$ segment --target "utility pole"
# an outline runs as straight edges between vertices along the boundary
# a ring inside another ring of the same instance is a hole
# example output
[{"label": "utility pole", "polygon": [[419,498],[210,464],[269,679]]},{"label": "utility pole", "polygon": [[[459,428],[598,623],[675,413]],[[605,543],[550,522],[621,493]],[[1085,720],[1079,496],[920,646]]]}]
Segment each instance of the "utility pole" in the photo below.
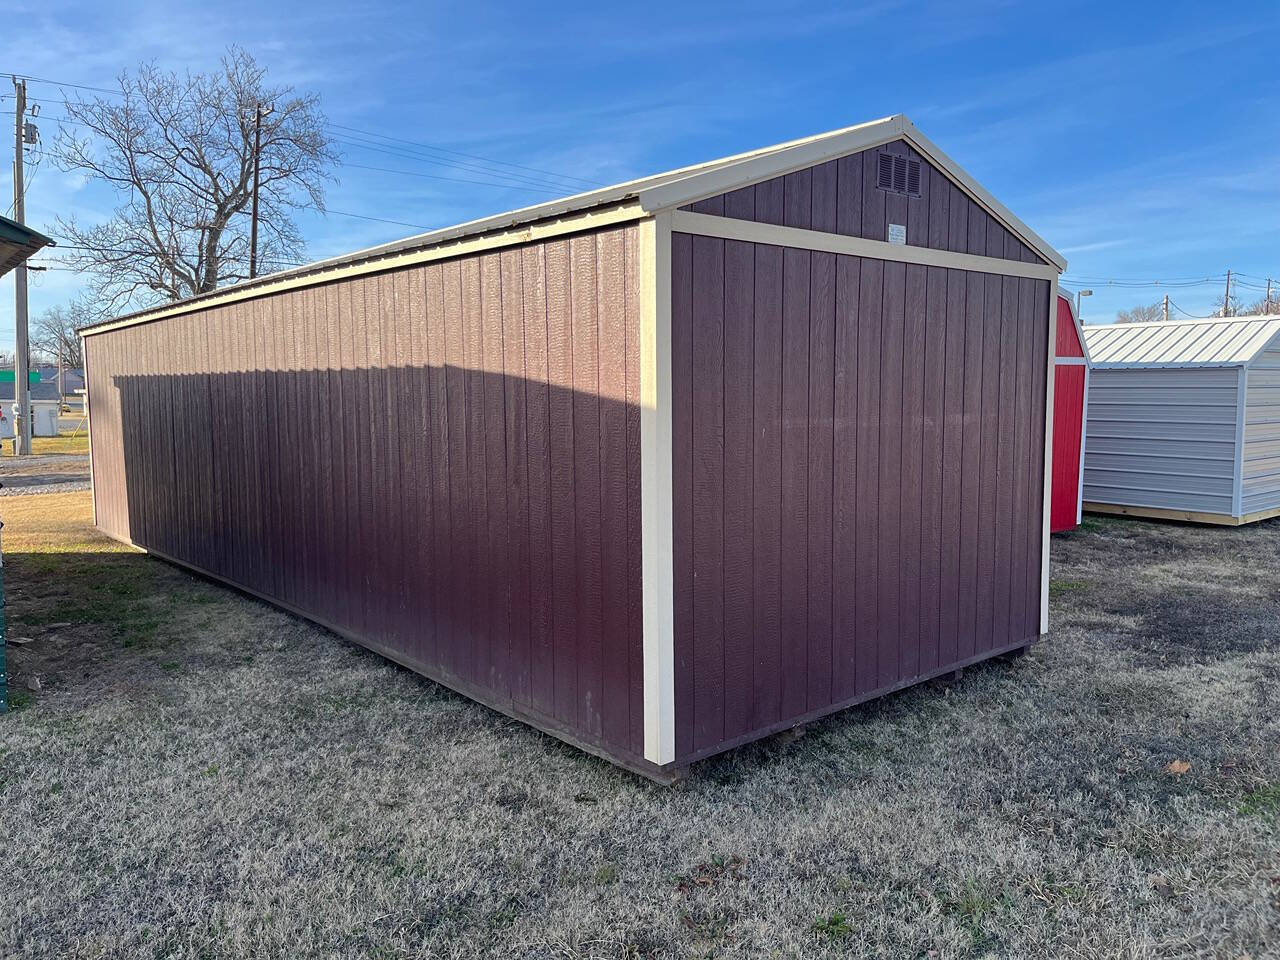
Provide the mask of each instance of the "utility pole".
[{"label": "utility pole", "polygon": [[1163,298],[1163,316],[1162,318],[1164,322],[1168,322],[1169,318],[1169,295],[1166,293]]},{"label": "utility pole", "polygon": [[1271,310],[1271,280],[1269,277],[1266,282],[1266,295],[1264,313],[1270,314]]},{"label": "utility pole", "polygon": [[272,107],[263,108],[262,103],[255,106],[254,127],[253,186],[251,218],[251,246],[249,270],[249,279],[255,278],[257,273],[257,247],[259,207],[261,133],[262,118],[272,112]]},{"label": "utility pole", "polygon": [[[15,324],[16,328],[15,361],[15,396],[17,412],[15,427],[14,455],[30,454],[31,436],[29,392],[28,297],[26,267],[24,263],[15,267]],[[20,224],[25,224],[23,165],[24,153],[26,100],[26,84],[15,76],[12,80],[15,90],[15,153],[13,171],[14,199],[14,220]]]},{"label": "utility pole", "polygon": [[1230,290],[1231,280],[1231,271],[1229,268],[1226,275],[1226,285],[1224,295],[1224,302],[1222,315],[1224,318],[1230,316],[1229,309]]}]

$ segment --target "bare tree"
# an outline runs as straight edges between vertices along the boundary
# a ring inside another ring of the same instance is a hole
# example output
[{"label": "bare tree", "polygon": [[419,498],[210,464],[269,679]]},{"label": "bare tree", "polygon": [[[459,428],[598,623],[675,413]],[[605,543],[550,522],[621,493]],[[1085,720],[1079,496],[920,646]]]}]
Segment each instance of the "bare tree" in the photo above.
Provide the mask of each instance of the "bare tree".
[{"label": "bare tree", "polygon": [[292,88],[266,86],[265,72],[246,51],[233,47],[224,55],[220,72],[179,76],[149,64],[119,78],[122,97],[68,100],[65,111],[76,124],[62,129],[52,151],[61,167],[110,184],[121,201],[109,221],[85,227],[72,220],[58,220],[59,252],[92,276],[91,293],[101,311],[112,314],[127,306],[197,295],[248,276],[255,114],[259,105],[273,107],[263,120],[260,161],[259,260],[269,273],[298,257],[304,246],[291,214],[304,206],[324,210],[323,186],[335,157],[315,95],[296,95]]},{"label": "bare tree", "polygon": [[1163,302],[1159,301],[1152,304],[1136,306],[1128,310],[1122,310],[1117,313],[1116,323],[1137,323],[1159,321],[1163,319]]},{"label": "bare tree", "polygon": [[76,331],[82,327],[105,318],[103,314],[93,310],[88,301],[74,300],[67,304],[46,309],[32,322],[31,335],[31,346],[33,351],[49,362],[56,362],[60,349],[64,364],[71,367],[82,367],[81,341]]}]

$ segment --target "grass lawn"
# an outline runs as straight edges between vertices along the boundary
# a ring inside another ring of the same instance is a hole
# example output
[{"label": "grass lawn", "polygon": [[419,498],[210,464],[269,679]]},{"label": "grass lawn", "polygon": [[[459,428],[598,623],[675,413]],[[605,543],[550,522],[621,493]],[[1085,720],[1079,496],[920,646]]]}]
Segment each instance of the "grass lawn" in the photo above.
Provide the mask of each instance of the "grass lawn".
[{"label": "grass lawn", "polygon": [[9,650],[16,710],[0,720],[0,827],[6,864],[0,891],[0,955],[63,957],[1164,957],[1280,956],[1280,587],[1280,520],[1232,531],[1097,518],[1054,544],[1053,632],[1024,658],[970,669],[956,685],[928,684],[698,765],[681,788],[659,788],[493,713],[300,620],[124,548],[89,531],[88,493],[9,498],[1,502],[10,634],[35,638]]},{"label": "grass lawn", "polygon": [[[86,428],[81,428],[78,432],[71,430],[61,430],[57,437],[32,437],[32,455],[55,454],[89,454],[89,440]],[[13,456],[13,440],[7,440],[0,447],[0,453],[5,456]]]}]

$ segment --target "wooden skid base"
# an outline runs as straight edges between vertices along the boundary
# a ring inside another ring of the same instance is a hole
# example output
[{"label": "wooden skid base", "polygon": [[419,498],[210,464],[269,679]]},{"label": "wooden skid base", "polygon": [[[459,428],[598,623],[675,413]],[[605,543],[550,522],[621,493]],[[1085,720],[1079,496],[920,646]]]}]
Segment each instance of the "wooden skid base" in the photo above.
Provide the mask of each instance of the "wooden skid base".
[{"label": "wooden skid base", "polygon": [[1227,526],[1237,526],[1280,516],[1280,507],[1238,517],[1227,514],[1205,512],[1174,510],[1170,509],[1095,502],[1083,502],[1084,512],[1094,513]]}]

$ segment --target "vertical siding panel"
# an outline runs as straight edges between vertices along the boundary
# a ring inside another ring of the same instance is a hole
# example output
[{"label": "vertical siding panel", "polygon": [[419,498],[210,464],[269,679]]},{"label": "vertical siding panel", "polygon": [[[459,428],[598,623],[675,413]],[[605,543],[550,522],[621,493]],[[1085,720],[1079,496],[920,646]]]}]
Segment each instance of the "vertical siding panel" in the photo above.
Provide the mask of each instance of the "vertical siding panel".
[{"label": "vertical siding panel", "polygon": [[840,158],[837,162],[837,210],[835,231],[843,235],[854,236],[862,236],[863,192],[863,153]]},{"label": "vertical siding panel", "polygon": [[398,313],[404,326],[404,342],[408,351],[401,356],[401,379],[406,422],[401,427],[401,435],[406,439],[405,452],[411,467],[411,478],[405,497],[408,512],[406,556],[410,568],[405,576],[410,592],[410,626],[416,639],[414,645],[421,662],[431,665],[436,663],[436,634],[440,614],[433,549],[437,521],[434,508],[433,451],[429,390],[428,325],[424,267],[415,267],[401,272],[397,297]]},{"label": "vertical siding panel", "polygon": [[951,630],[952,619],[942,620],[943,570],[944,528],[943,498],[946,408],[945,403],[947,336],[946,310],[947,300],[947,269],[930,267],[926,274],[925,313],[923,336],[922,452],[921,469],[922,474],[919,602],[920,618],[920,673],[927,673],[940,666],[940,631],[944,622]]},{"label": "vertical siding panel", "polygon": [[529,490],[528,477],[527,398],[528,382],[525,364],[525,330],[522,251],[513,247],[501,252],[502,371],[504,392],[507,489],[506,528],[504,532],[508,546],[508,574],[510,587],[508,671],[511,697],[518,703],[532,705],[530,629],[531,595]]},{"label": "vertical siding panel", "polygon": [[906,288],[903,341],[902,404],[901,503],[899,591],[901,610],[899,678],[913,677],[919,675],[921,656],[921,607],[924,599],[921,588],[923,530],[923,466],[925,372],[927,268],[911,264],[906,266]]},{"label": "vertical siding panel", "polygon": [[389,530],[392,511],[381,479],[393,475],[386,424],[386,408],[382,305],[383,299],[380,288],[384,278],[371,276],[364,281],[364,312],[367,353],[362,373],[367,416],[361,421],[367,429],[369,446],[368,469],[361,479],[370,522],[361,530],[371,583],[365,606],[368,629],[383,642],[389,642],[394,618],[391,580],[394,563],[393,544]]},{"label": "vertical siding panel", "polygon": [[1014,640],[1014,632],[1011,611],[1014,600],[1011,589],[1013,577],[1013,528],[1016,522],[1014,495],[1016,488],[1014,449],[1020,417],[1016,393],[1016,371],[1019,335],[1017,309],[1018,278],[1004,277],[1002,281],[1001,324],[998,399],[997,479],[995,509],[994,645],[1003,647]]},{"label": "vertical siding panel", "polygon": [[626,291],[624,230],[614,229],[598,233],[599,371],[600,467],[600,570],[603,578],[601,631],[602,651],[601,726],[605,742],[624,750],[629,742],[630,714],[628,596],[626,356]]},{"label": "vertical siding panel", "polygon": [[394,592],[395,634],[399,647],[421,663],[425,648],[421,618],[413,608],[426,593],[426,584],[417,562],[417,547],[426,537],[419,497],[423,486],[418,471],[418,460],[422,439],[414,402],[413,353],[408,271],[402,269],[384,276],[381,288],[386,350],[383,369],[386,403],[383,418],[388,430],[389,456],[395,465],[391,475],[395,482],[389,498],[392,514],[388,519],[394,549],[390,557],[396,566],[390,583]]},{"label": "vertical siding panel", "polygon": [[969,198],[954,184],[947,180],[949,227],[947,249],[953,252],[969,252]]},{"label": "vertical siding panel", "polygon": [[577,717],[577,638],[575,534],[575,481],[574,464],[573,315],[571,306],[569,240],[550,242],[546,247],[548,342],[547,351],[550,391],[550,505],[552,529],[553,611],[554,638],[553,653],[555,715],[561,722],[574,723]]},{"label": "vertical siding panel", "polygon": [[879,501],[881,411],[881,352],[885,262],[865,258],[861,261],[860,294],[858,317],[857,422],[856,478],[857,486],[855,596],[857,627],[855,639],[855,672],[856,694],[868,693],[878,685],[878,641],[880,629],[879,579],[881,575],[877,545],[877,528],[881,507]]},{"label": "vertical siding panel", "polygon": [[720,742],[724,735],[724,607],[723,574],[724,548],[723,522],[724,486],[724,240],[694,236],[692,240],[693,311],[692,332],[693,473],[692,477],[694,661],[694,750],[704,749]]},{"label": "vertical siding panel", "polygon": [[870,152],[865,155],[862,167],[862,200],[861,237],[883,241],[887,240],[886,192],[877,187],[877,165],[874,152]]},{"label": "vertical siding panel", "polygon": [[448,571],[450,583],[449,599],[450,625],[446,652],[442,666],[454,676],[467,677],[467,649],[478,643],[470,613],[479,602],[473,587],[476,561],[471,499],[473,488],[469,476],[467,336],[463,319],[463,291],[461,262],[453,261],[442,264],[442,298],[446,376],[449,482],[451,533]]},{"label": "vertical siding panel", "polygon": [[783,179],[784,207],[784,225],[801,228],[810,228],[812,223],[812,172],[809,168],[786,175]]},{"label": "vertical siding panel", "polygon": [[676,232],[672,237],[672,349],[673,536],[675,696],[676,756],[693,753],[694,733],[694,634],[693,481],[694,469],[693,402],[693,288],[692,237]]},{"label": "vertical siding panel", "polygon": [[833,699],[838,701],[853,697],[856,686],[856,648],[857,618],[855,578],[857,570],[857,517],[860,510],[857,487],[858,441],[858,348],[860,259],[838,255],[836,262],[835,326],[833,392],[833,580],[836,587],[833,615]]},{"label": "vertical siding panel", "polygon": [[838,218],[838,179],[837,162],[833,160],[814,167],[812,171],[812,192],[811,229],[827,232],[835,232]]},{"label": "vertical siding panel", "polygon": [[960,637],[965,628],[962,594],[962,558],[963,554],[962,518],[965,507],[965,445],[967,429],[965,406],[968,390],[966,383],[966,333],[967,273],[955,269],[946,271],[945,339],[944,434],[943,440],[941,594],[939,607],[941,627],[939,656],[941,663],[953,662],[959,658]]},{"label": "vertical siding panel", "polygon": [[964,372],[964,420],[962,465],[960,605],[958,657],[962,659],[973,655],[977,650],[978,622],[979,560],[981,484],[983,427],[982,410],[984,359],[983,321],[984,315],[985,280],[982,274],[968,272],[966,286]]},{"label": "vertical siding panel", "polygon": [[[808,578],[807,643],[808,647],[807,692],[808,710],[817,709],[831,702],[833,677],[833,483],[835,324],[835,258],[834,254],[814,252],[811,256],[811,282],[809,303],[810,329],[808,382]],[[834,223],[834,206],[830,214]]]},{"label": "vertical siding panel", "polygon": [[373,412],[371,407],[372,391],[369,380],[370,328],[368,278],[352,282],[350,290],[352,358],[350,379],[352,396],[351,407],[355,414],[351,432],[353,453],[348,481],[348,492],[354,505],[347,518],[348,543],[353,563],[351,615],[355,629],[375,635],[380,634],[381,622],[375,592],[378,588],[377,567],[379,543],[374,532],[376,520],[372,480],[378,470],[374,433],[371,427]]},{"label": "vertical siding panel", "polygon": [[548,296],[544,250],[540,247],[524,247],[522,251],[522,288],[523,292],[526,378],[526,426],[528,453],[530,600],[530,693],[533,706],[548,715],[557,715],[553,613],[556,581],[553,557],[551,426],[552,397],[557,388],[549,385],[548,350]]},{"label": "vertical siding panel", "polygon": [[312,290],[311,371],[317,428],[317,457],[320,466],[316,477],[317,547],[320,551],[318,559],[317,607],[328,622],[337,622],[335,598],[337,591],[337,553],[334,534],[335,500],[333,493],[333,477],[340,464],[338,445],[333,441],[339,409],[332,402],[332,362],[329,352],[331,303],[334,292],[333,285],[325,285]]},{"label": "vertical siding panel", "polygon": [[981,408],[981,463],[978,529],[978,577],[977,652],[989,649],[994,643],[996,588],[996,543],[998,523],[996,493],[998,478],[999,391],[1001,344],[1001,304],[1002,282],[999,277],[988,275],[985,280],[984,328],[982,353],[983,377]]},{"label": "vertical siding panel", "polygon": [[485,336],[479,260],[467,257],[461,264],[461,280],[466,380],[467,446],[466,494],[469,505],[468,540],[472,554],[472,604],[466,613],[472,639],[463,656],[463,675],[472,682],[484,683],[488,680],[492,638],[490,620],[495,603],[494,582],[490,575],[492,559],[489,549],[488,522],[490,506],[488,502],[485,390]]},{"label": "vertical siding panel", "polygon": [[649,281],[641,276],[639,243],[636,229],[627,229],[625,237],[626,315],[626,421],[627,517],[627,577],[630,703],[630,749],[634,755],[644,756],[643,666],[643,616],[642,573],[640,376],[640,334],[642,286]]},{"label": "vertical siding panel", "polygon": [[486,686],[504,699],[510,697],[508,666],[510,602],[512,581],[508,566],[506,425],[503,361],[504,353],[503,298],[500,253],[494,252],[479,257],[479,271],[482,335],[481,381],[484,409],[484,444],[486,500],[486,563],[484,576],[489,585],[488,636],[488,659],[481,664],[481,675]]},{"label": "vertical siding panel", "polygon": [[309,346],[308,326],[311,320],[309,305],[311,289],[303,289],[283,295],[291,302],[290,328],[287,332],[290,350],[287,378],[296,451],[293,463],[296,469],[293,486],[296,541],[299,554],[296,561],[295,603],[303,609],[315,609],[317,600],[315,560],[318,550],[313,535],[316,512],[314,508],[315,486],[320,467],[316,459],[317,442],[311,427],[314,405],[310,396],[310,367],[307,361]]},{"label": "vertical siding panel", "polygon": [[939,250],[946,250],[950,248],[950,183],[942,173],[930,165],[926,168],[924,181],[927,185],[926,201],[928,205],[928,247]]},{"label": "vertical siding panel", "polygon": [[435,263],[422,268],[422,291],[428,427],[430,435],[430,494],[432,507],[430,549],[432,620],[431,662],[438,667],[449,662],[447,653],[453,643],[456,627],[450,616],[456,591],[455,571],[462,559],[454,552],[452,528],[454,521],[451,499],[450,480],[452,473],[451,449],[453,445],[446,351],[446,312],[444,302],[444,265]]},{"label": "vertical siding panel", "polygon": [[338,509],[330,516],[335,544],[342,561],[335,565],[335,589],[339,614],[335,619],[341,625],[353,627],[358,619],[359,602],[354,593],[358,583],[358,572],[354,568],[357,561],[350,535],[351,524],[358,519],[357,492],[353,482],[357,457],[354,436],[355,423],[352,414],[357,404],[353,358],[350,285],[335,285],[329,288],[329,335],[328,354],[330,361],[329,388],[334,430],[333,499]]},{"label": "vertical siding panel", "polygon": [[905,263],[886,263],[884,269],[884,289],[880,362],[880,427],[878,525],[879,602],[877,688],[896,682],[900,675],[899,650],[903,635],[900,584],[902,504],[903,496],[901,471],[903,438],[903,370],[905,310]]},{"label": "vertical siding panel", "polygon": [[782,316],[782,492],[781,569],[783,649],[781,705],[784,717],[804,713],[807,702],[807,627],[808,602],[807,543],[808,521],[807,485],[808,463],[808,383],[810,316],[810,253],[787,248],[784,252]]},{"label": "vertical siding panel", "polygon": [[[781,719],[779,676],[782,668],[781,635],[781,491],[782,449],[781,440],[783,251],[777,247],[754,245],[755,282],[752,325],[753,401],[752,502],[753,518],[752,585],[755,640],[753,726],[762,727]],[[760,211],[760,195],[758,191],[756,210]]]},{"label": "vertical siding panel", "polygon": [[784,225],[786,220],[786,206],[784,186],[781,177],[757,184],[755,188],[755,221],[779,225]]},{"label": "vertical siding panel", "polygon": [[724,368],[724,637],[725,709],[724,736],[729,739],[748,733],[752,727],[755,649],[753,570],[754,524],[753,471],[753,440],[754,377],[753,364],[755,269],[755,246],[748,243],[725,241]]},{"label": "vertical siding panel", "polygon": [[275,548],[275,562],[278,566],[277,598],[287,602],[293,602],[295,590],[295,570],[297,547],[294,541],[293,505],[296,499],[292,485],[294,475],[293,460],[295,453],[291,439],[292,413],[287,386],[287,345],[286,330],[290,321],[282,297],[275,296],[264,299],[264,329],[267,354],[266,374],[268,406],[264,412],[268,422],[267,446],[263,453],[268,465],[267,472],[272,481],[273,527],[272,541]]},{"label": "vertical siding panel", "polygon": [[596,235],[574,236],[570,241],[572,268],[572,340],[574,431],[574,482],[576,515],[575,536],[577,615],[577,722],[580,729],[595,737],[601,736],[603,681],[601,542],[601,487],[597,259]]}]

